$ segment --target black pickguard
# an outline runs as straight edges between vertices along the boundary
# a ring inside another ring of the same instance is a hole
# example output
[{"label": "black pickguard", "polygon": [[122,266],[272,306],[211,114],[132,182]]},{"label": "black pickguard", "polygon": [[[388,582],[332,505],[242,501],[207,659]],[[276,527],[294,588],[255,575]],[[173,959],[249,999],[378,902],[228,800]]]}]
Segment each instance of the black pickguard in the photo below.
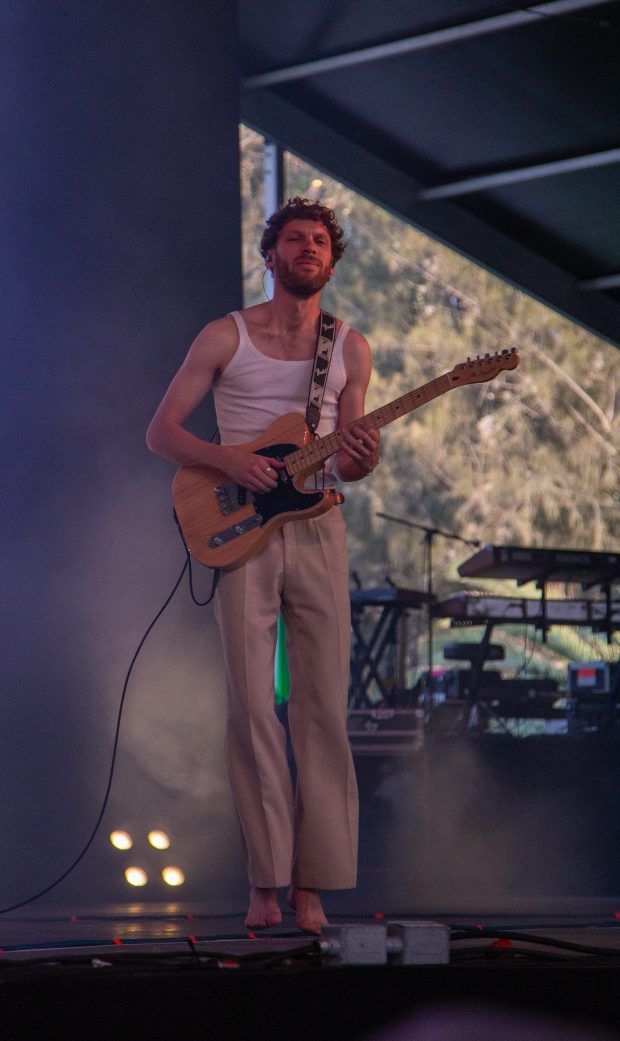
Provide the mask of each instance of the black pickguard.
[{"label": "black pickguard", "polygon": [[[281,514],[306,510],[321,502],[324,496],[324,492],[301,492],[293,485],[293,479],[284,470],[278,472],[278,487],[272,491],[265,493],[252,493],[255,509],[262,519],[261,526]],[[295,444],[275,444],[260,448],[255,454],[276,458],[281,460],[287,455],[298,450],[299,446]]]}]

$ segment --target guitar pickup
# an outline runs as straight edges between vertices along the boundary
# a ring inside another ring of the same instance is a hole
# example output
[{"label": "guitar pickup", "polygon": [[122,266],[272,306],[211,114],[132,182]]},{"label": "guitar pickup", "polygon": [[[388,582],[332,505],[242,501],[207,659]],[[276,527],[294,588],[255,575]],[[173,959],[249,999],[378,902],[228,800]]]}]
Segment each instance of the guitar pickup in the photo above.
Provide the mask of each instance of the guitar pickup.
[{"label": "guitar pickup", "polygon": [[232,480],[226,484],[216,485],[215,490],[216,500],[223,515],[228,515],[246,504],[247,500],[247,490]]},{"label": "guitar pickup", "polygon": [[223,530],[212,536],[209,540],[209,547],[215,549],[243,535],[257,527],[261,526],[263,518],[259,513],[255,513],[224,530]]}]

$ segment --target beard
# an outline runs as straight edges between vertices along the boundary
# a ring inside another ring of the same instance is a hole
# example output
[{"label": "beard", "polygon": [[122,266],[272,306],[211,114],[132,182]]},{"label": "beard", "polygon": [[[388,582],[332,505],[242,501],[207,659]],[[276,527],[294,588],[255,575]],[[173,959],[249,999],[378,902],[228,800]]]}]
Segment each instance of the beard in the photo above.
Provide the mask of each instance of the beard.
[{"label": "beard", "polygon": [[308,299],[321,291],[329,280],[331,275],[331,264],[324,267],[317,267],[315,271],[298,272],[284,261],[276,256],[273,268],[274,276],[286,291],[298,299]]}]

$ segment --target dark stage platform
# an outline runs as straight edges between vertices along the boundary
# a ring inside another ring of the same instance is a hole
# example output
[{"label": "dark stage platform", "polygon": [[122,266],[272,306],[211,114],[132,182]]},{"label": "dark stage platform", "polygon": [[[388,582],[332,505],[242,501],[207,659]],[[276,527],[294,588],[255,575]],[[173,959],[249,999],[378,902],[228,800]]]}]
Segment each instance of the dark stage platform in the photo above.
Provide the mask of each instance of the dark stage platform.
[{"label": "dark stage platform", "polygon": [[3,1041],[26,1038],[194,1038],[331,1041],[396,1037],[394,1024],[409,1019],[397,1041],[484,1041],[534,1038],[601,1041],[620,1036],[620,900],[558,901],[497,913],[410,915],[395,907],[380,916],[338,912],[339,898],[333,894],[328,903],[331,923],[349,930],[356,925],[379,930],[391,921],[435,922],[448,928],[449,960],[444,964],[402,965],[388,947],[385,964],[342,964],[342,945],[314,939],[297,931],[292,916],[285,915],[282,926],[251,938],[242,925],[242,914],[191,904],[126,904],[81,910],[46,907],[0,919],[0,985]]}]

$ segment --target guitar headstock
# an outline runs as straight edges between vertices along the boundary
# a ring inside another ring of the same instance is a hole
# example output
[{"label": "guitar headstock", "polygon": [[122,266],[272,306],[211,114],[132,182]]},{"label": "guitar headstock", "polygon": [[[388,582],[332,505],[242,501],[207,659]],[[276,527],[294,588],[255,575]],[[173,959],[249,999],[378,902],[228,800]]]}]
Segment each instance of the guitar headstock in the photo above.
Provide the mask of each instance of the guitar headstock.
[{"label": "guitar headstock", "polygon": [[468,358],[466,362],[457,364],[447,376],[453,384],[464,384],[484,382],[492,380],[501,372],[505,370],[515,369],[519,364],[518,348],[514,347],[507,349],[472,359]]}]

